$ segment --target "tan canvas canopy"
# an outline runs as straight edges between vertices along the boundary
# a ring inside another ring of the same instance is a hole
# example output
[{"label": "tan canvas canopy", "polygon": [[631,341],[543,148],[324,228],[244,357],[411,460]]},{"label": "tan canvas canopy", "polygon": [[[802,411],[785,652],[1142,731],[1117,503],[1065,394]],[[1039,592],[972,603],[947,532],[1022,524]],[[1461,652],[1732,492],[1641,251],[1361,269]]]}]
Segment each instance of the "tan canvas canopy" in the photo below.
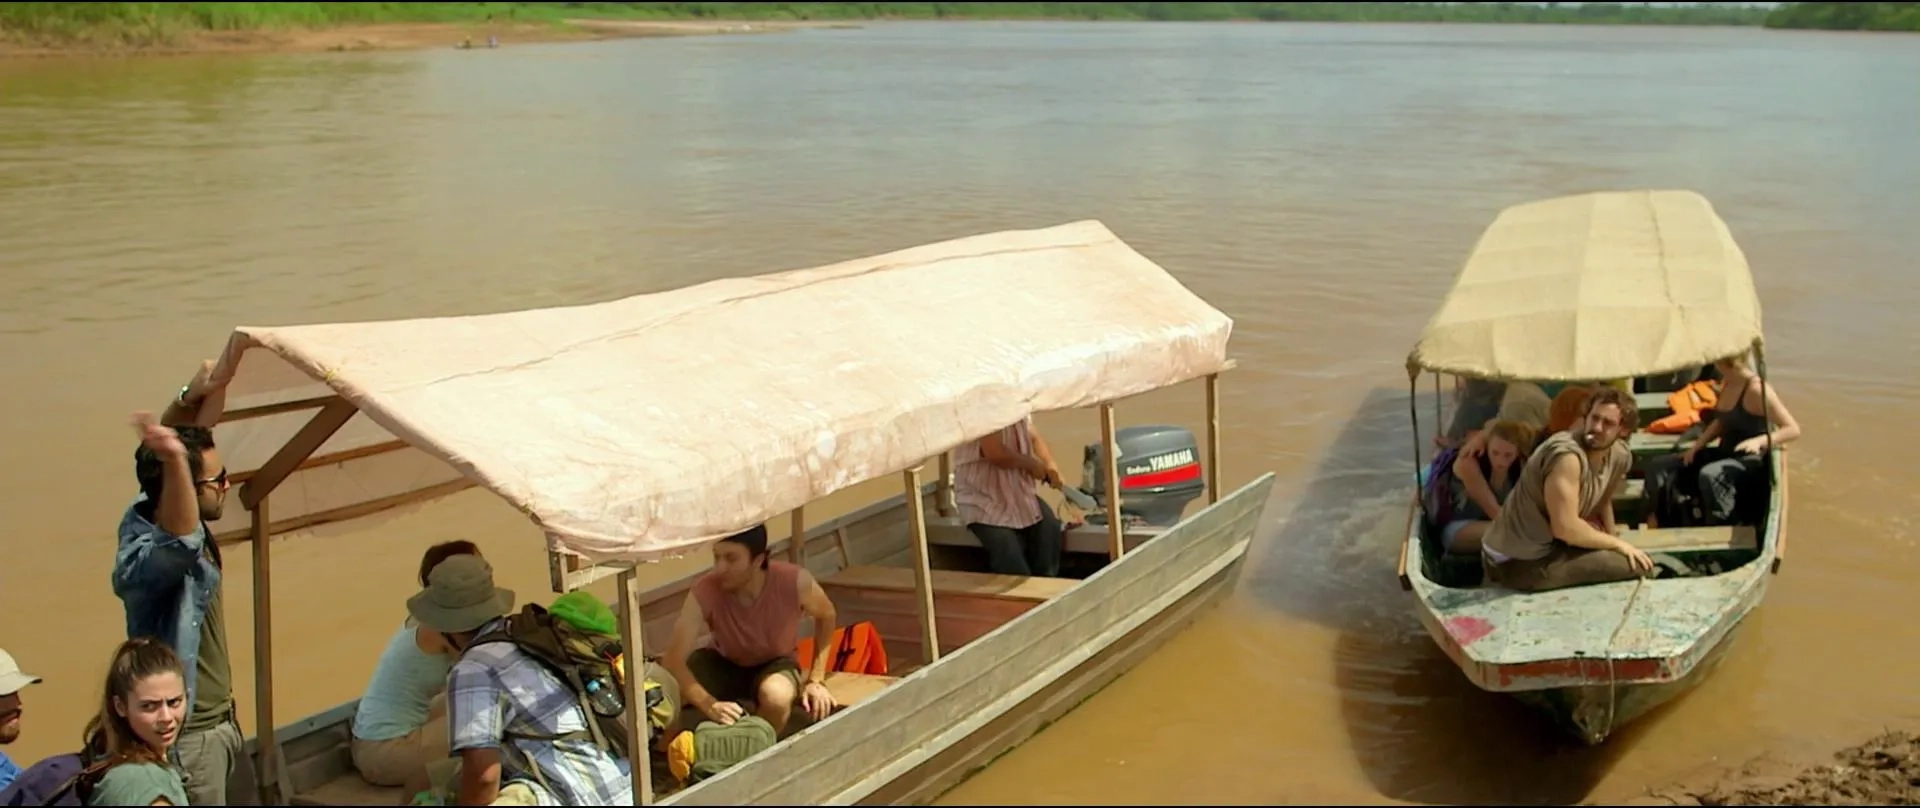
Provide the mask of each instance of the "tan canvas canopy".
[{"label": "tan canvas canopy", "polygon": [[1746,352],[1762,342],[1761,309],[1745,257],[1710,202],[1696,192],[1676,190],[1596,192],[1509,207],[1488,227],[1409,359],[1409,373],[1428,371],[1478,378],[1553,381],[1593,381],[1676,371]]},{"label": "tan canvas canopy", "polygon": [[[851,485],[911,468],[946,450],[1039,411],[1083,407],[1222,372],[1232,321],[1094,220],[1030,231],[987,234],[806,270],[728,280],[581,306],[435,319],[238,329],[232,335],[215,375],[231,379],[227,409],[216,436],[238,481],[270,477],[297,468],[272,490],[271,531],[276,534],[383,514],[478,484],[512,502],[546,531],[554,549],[594,562],[648,560],[689,550]],[[350,420],[309,455],[287,446],[319,412]],[[214,529],[235,539],[248,534],[249,516],[233,507]],[[258,471],[282,454],[276,474]]]}]

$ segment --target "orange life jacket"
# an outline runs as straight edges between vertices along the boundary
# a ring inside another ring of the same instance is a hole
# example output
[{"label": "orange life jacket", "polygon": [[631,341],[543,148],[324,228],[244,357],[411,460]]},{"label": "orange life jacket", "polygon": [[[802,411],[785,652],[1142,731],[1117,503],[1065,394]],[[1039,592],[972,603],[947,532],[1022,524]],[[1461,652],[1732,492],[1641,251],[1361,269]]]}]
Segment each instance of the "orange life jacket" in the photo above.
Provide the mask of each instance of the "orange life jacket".
[{"label": "orange life jacket", "polygon": [[[829,658],[829,671],[876,675],[887,675],[888,662],[881,636],[872,622],[863,621],[848,626],[837,628],[831,638],[837,649]],[[810,636],[800,639],[796,649],[798,661],[803,672],[810,670],[814,660],[814,639]]]},{"label": "orange life jacket", "polygon": [[1701,421],[1703,411],[1714,408],[1717,404],[1717,389],[1714,382],[1707,380],[1693,382],[1668,395],[1668,404],[1673,413],[1657,420],[1647,426],[1648,431],[1655,434],[1681,434]]}]

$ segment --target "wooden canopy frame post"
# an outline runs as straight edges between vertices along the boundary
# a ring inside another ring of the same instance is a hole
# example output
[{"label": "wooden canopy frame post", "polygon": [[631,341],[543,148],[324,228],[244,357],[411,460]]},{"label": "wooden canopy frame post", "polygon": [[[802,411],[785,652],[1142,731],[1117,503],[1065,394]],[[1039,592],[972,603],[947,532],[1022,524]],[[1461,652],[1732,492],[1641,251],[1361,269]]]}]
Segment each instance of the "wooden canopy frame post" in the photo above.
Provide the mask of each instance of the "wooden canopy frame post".
[{"label": "wooden canopy frame post", "polygon": [[807,539],[807,535],[805,519],[805,505],[793,509],[790,516],[790,533],[788,551],[789,562],[804,568],[805,562],[805,546]]},{"label": "wooden canopy frame post", "polygon": [[1219,503],[1221,493],[1220,467],[1221,447],[1221,438],[1219,396],[1220,373],[1216,373],[1205,376],[1205,402],[1207,421],[1206,465],[1205,469],[1207,496],[1210,505]]},{"label": "wooden canopy frame post", "polygon": [[924,662],[930,665],[940,658],[935,612],[934,594],[931,579],[930,556],[924,498],[920,477],[923,467],[916,466],[902,473],[905,490],[905,501],[908,506],[916,592],[916,604],[920,619]]},{"label": "wooden canopy frame post", "polygon": [[[625,667],[623,699],[627,706],[628,718],[625,728],[631,779],[632,805],[644,806],[653,804],[652,750],[647,740],[647,708],[645,697],[646,656],[644,645],[643,618],[639,586],[634,568],[628,567],[618,575],[619,624]],[[797,509],[794,518],[800,518]]]},{"label": "wooden canopy frame post", "polygon": [[1124,533],[1125,525],[1121,515],[1119,491],[1120,482],[1116,425],[1113,403],[1100,403],[1099,410],[1105,459],[1103,473],[1105,477],[1107,520],[1110,560],[1118,562],[1125,553]]},{"label": "wooden canopy frame post", "polygon": [[321,403],[319,411],[240,487],[239,500],[252,514],[249,540],[252,544],[255,663],[256,780],[262,805],[284,804],[291,796],[278,793],[292,783],[276,740],[273,695],[271,564],[272,525],[268,499],[273,490],[311,458],[313,454],[358,412],[353,404],[335,395]]}]

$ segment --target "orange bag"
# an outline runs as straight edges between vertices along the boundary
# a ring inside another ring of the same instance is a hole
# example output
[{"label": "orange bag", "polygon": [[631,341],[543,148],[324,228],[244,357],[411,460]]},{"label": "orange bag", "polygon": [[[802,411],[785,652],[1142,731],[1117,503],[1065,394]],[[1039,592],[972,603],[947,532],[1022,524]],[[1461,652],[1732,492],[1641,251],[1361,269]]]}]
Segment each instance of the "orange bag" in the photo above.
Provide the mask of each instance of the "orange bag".
[{"label": "orange bag", "polygon": [[[829,659],[829,671],[876,675],[887,675],[888,661],[880,634],[869,620],[836,629],[831,638],[837,649]],[[801,638],[796,649],[799,664],[803,672],[808,671],[813,663],[814,651],[813,637]]]},{"label": "orange bag", "polygon": [[1674,413],[1650,423],[1646,429],[1653,434],[1681,434],[1701,421],[1703,411],[1714,408],[1717,404],[1717,389],[1714,382],[1706,380],[1693,382],[1668,395],[1668,404]]}]

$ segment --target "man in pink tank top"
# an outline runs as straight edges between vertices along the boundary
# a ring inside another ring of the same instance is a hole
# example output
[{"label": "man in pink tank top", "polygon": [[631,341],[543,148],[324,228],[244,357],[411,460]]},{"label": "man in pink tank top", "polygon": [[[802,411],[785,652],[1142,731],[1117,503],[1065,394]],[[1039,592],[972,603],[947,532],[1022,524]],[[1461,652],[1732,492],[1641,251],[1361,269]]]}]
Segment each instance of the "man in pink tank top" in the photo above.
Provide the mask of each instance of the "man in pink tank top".
[{"label": "man in pink tank top", "polygon": [[[813,576],[802,567],[769,558],[767,532],[763,524],[714,543],[714,570],[697,580],[684,603],[663,663],[680,685],[685,700],[715,722],[729,725],[746,713],[741,703],[754,702],[753,712],[784,733],[794,702],[799,701],[815,721],[825,718],[836,704],[824,684],[837,616],[833,604]],[[796,658],[801,615],[813,618],[816,658],[804,678]],[[694,647],[702,632],[710,636],[706,646]]]}]

